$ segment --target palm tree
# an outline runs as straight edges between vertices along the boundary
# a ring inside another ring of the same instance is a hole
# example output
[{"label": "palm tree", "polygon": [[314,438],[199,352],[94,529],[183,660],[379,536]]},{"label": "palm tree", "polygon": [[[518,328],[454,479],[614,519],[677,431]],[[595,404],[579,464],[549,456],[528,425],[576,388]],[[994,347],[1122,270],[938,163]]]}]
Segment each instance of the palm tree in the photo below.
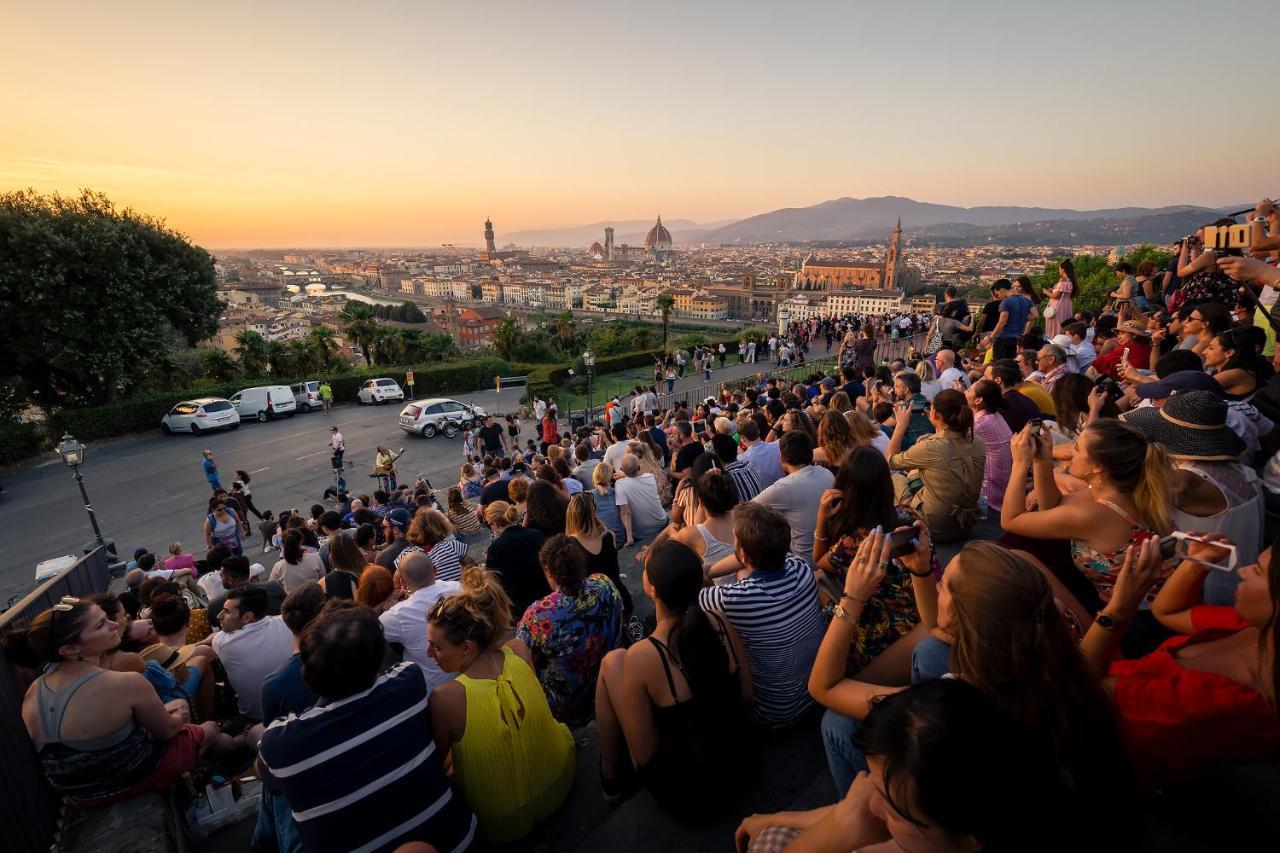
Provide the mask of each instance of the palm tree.
[{"label": "palm tree", "polygon": [[566,310],[556,317],[555,321],[556,337],[561,349],[568,353],[571,349],[573,344],[573,337],[575,325],[574,318],[571,310]]},{"label": "palm tree", "polygon": [[287,366],[284,372],[289,376],[305,379],[312,371],[318,359],[315,351],[304,340],[293,340],[288,343],[284,359]]},{"label": "palm tree", "polygon": [[510,359],[519,341],[521,334],[519,325],[514,316],[507,314],[494,329],[494,345],[500,355],[505,359]]},{"label": "palm tree", "polygon": [[397,328],[395,332],[394,342],[398,357],[395,361],[405,364],[415,364],[422,363],[426,357],[426,348],[422,332],[418,329],[408,328]]},{"label": "palm tree", "polygon": [[242,372],[247,376],[252,377],[261,376],[266,371],[268,360],[268,342],[257,332],[250,330],[245,330],[235,334],[236,345],[232,352],[239,360]]},{"label": "palm tree", "polygon": [[344,322],[344,330],[348,337],[362,348],[367,367],[373,365],[370,349],[374,344],[381,330],[368,306],[348,301],[340,317]]},{"label": "palm tree", "polygon": [[675,304],[675,299],[670,293],[666,292],[657,295],[656,304],[661,314],[663,326],[663,348],[665,349],[667,345],[669,317]]},{"label": "palm tree", "polygon": [[277,376],[286,375],[289,371],[288,356],[286,346],[283,342],[276,340],[267,341],[266,357],[271,374]]},{"label": "palm tree", "polygon": [[337,346],[335,331],[327,326],[317,326],[310,329],[306,339],[306,343],[323,369],[327,369],[332,359]]},{"label": "palm tree", "polygon": [[235,361],[227,352],[217,349],[210,349],[205,352],[201,368],[202,375],[206,378],[218,380],[228,380],[234,378],[239,372],[239,367]]}]

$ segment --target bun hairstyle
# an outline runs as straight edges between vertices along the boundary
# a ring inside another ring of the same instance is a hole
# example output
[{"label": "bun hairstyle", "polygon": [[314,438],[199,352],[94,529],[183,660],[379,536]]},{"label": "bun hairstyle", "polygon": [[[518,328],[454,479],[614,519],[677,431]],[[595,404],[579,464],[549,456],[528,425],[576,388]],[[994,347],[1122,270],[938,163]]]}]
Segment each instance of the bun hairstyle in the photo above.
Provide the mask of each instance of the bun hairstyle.
[{"label": "bun hairstyle", "polygon": [[16,665],[30,669],[39,669],[45,664],[58,662],[63,659],[59,651],[63,646],[76,643],[87,626],[92,610],[96,605],[86,600],[70,601],[69,597],[54,607],[70,609],[49,609],[40,613],[24,628],[13,629],[3,636],[4,654]]},{"label": "bun hairstyle", "polygon": [[495,574],[477,566],[463,567],[461,578],[462,591],[441,599],[429,614],[428,621],[442,631],[451,644],[460,645],[470,639],[483,650],[493,647],[501,640],[511,623],[511,601]]},{"label": "bun hairstyle", "polygon": [[948,430],[960,433],[967,438],[972,438],[974,418],[972,410],[968,407],[966,399],[962,393],[953,389],[944,389],[935,396],[932,402],[932,408],[934,412],[945,424]]},{"label": "bun hairstyle", "polygon": [[485,506],[484,516],[487,523],[504,528],[518,523],[520,519],[518,508],[508,502],[499,500],[491,502]]},{"label": "bun hairstyle", "polygon": [[548,538],[540,548],[538,558],[543,571],[553,580],[558,590],[565,595],[576,598],[581,594],[583,583],[587,574],[587,554],[581,545],[574,539],[564,534],[558,534]]}]

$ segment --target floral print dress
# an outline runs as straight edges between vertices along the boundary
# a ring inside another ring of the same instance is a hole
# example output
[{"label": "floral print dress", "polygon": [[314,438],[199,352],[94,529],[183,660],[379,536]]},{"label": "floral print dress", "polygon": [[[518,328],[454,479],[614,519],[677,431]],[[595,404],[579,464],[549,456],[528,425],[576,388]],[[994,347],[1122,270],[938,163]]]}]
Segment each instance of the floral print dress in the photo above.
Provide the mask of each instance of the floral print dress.
[{"label": "floral print dress", "polygon": [[604,574],[594,574],[584,580],[580,593],[576,597],[555,591],[530,605],[519,622],[516,636],[530,648],[536,674],[547,697],[553,716],[558,720],[572,725],[584,722],[593,715],[596,682],[601,661],[606,653],[622,645],[622,596]]}]

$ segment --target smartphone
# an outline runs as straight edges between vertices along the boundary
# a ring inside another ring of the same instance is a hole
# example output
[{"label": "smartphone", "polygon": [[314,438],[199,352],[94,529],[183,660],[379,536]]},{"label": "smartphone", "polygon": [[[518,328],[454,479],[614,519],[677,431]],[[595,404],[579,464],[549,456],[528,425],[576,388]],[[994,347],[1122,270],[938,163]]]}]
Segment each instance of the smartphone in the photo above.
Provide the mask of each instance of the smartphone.
[{"label": "smartphone", "polygon": [[913,525],[893,531],[890,535],[890,549],[889,554],[890,558],[897,558],[914,553],[915,549],[913,542],[915,538],[915,529]]},{"label": "smartphone", "polygon": [[[1214,546],[1226,549],[1228,553],[1221,564],[1193,557],[1189,553],[1189,542],[1203,542],[1203,539],[1183,533],[1174,533],[1172,537],[1178,540],[1177,555],[1181,560],[1188,560],[1215,570],[1227,572],[1234,572],[1237,567],[1237,554],[1236,547],[1232,544],[1221,542],[1213,542]],[[1164,538],[1161,542],[1163,554]]]},{"label": "smartphone", "polygon": [[693,432],[697,433],[701,433],[705,431],[706,426],[705,421],[696,421],[692,423]]}]

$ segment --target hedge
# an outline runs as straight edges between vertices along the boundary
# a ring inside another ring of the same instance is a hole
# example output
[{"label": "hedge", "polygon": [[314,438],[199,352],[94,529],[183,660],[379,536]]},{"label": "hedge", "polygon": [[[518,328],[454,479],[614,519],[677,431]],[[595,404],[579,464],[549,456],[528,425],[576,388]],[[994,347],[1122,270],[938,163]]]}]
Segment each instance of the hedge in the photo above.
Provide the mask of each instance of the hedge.
[{"label": "hedge", "polygon": [[[243,389],[260,385],[290,385],[304,380],[271,377],[256,379],[242,379],[232,382],[203,382],[170,392],[138,394],[111,404],[94,407],[58,410],[50,419],[50,427],[54,434],[68,432],[81,441],[101,439],[132,432],[158,429],[160,420],[177,401],[196,397],[211,396],[228,397]],[[415,374],[414,394],[448,393],[457,394],[492,387],[495,375],[507,375],[511,367],[501,359],[485,357],[458,363],[411,366]],[[366,379],[388,376],[403,383],[403,374],[410,366],[384,366],[356,370],[334,376],[330,382],[336,401],[354,401],[359,388]]]},{"label": "hedge", "polygon": [[39,453],[49,445],[41,425],[32,423],[0,423],[0,465],[12,464]]}]

